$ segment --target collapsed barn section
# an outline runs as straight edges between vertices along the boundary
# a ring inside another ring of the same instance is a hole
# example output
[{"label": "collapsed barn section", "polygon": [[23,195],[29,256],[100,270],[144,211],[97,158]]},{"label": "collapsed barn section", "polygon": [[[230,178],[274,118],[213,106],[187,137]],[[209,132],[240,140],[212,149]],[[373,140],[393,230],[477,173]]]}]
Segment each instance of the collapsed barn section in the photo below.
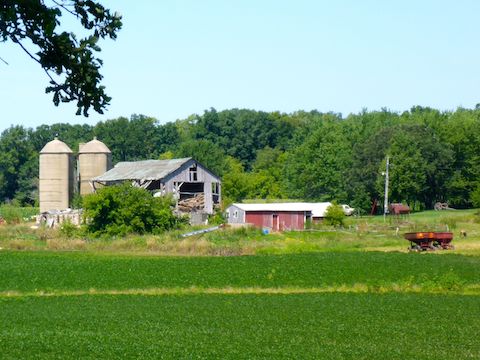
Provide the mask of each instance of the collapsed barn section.
[{"label": "collapsed barn section", "polygon": [[151,191],[157,196],[172,194],[176,202],[176,210],[181,213],[197,212],[207,214],[213,214],[215,207],[221,203],[221,181],[219,177],[194,159],[190,158],[180,158],[182,159],[158,160],[149,160],[129,162],[119,162],[115,167],[101,175],[90,180],[94,189],[100,185],[107,186],[129,181],[135,186]]}]

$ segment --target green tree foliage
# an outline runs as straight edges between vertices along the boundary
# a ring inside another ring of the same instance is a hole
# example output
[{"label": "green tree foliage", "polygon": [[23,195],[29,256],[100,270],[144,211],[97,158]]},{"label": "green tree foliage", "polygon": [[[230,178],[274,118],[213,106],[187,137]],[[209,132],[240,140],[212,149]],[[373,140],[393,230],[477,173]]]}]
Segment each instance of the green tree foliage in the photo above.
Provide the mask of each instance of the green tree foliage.
[{"label": "green tree foliage", "polygon": [[96,235],[122,236],[131,233],[136,233],[140,234],[149,233],[158,233],[175,228],[178,224],[178,219],[172,214],[172,199],[165,197],[154,197],[147,191],[143,189],[134,187],[125,182],[123,185],[104,187],[100,189],[95,193],[87,195],[83,200],[84,211],[84,215],[87,220],[87,231]]},{"label": "green tree foliage", "polygon": [[325,212],[324,222],[326,225],[330,225],[335,227],[339,227],[344,226],[345,214],[342,207],[334,202],[333,204],[328,207],[326,213]]},{"label": "green tree foliage", "polygon": [[[393,202],[406,202],[413,205],[418,199],[419,195],[425,190],[426,184],[426,178],[427,164],[425,159],[422,155],[419,147],[417,147],[413,138],[407,133],[398,131],[392,140],[389,152],[392,159],[390,174],[391,193],[390,197]],[[379,188],[383,189],[383,179],[379,177]],[[385,169],[384,163],[382,166],[377,173],[380,173],[380,169]]]},{"label": "green tree foliage", "polygon": [[471,194],[470,196],[470,200],[474,207],[479,208],[480,208],[480,186],[478,186]]},{"label": "green tree foliage", "polygon": [[[5,0],[0,3],[0,42],[9,40],[18,45],[35,61],[41,66],[46,73],[50,81],[45,91],[53,93],[53,101],[56,106],[61,102],[77,101],[77,115],[83,114],[88,117],[88,111],[91,107],[101,114],[112,99],[104,93],[104,86],[99,85],[103,77],[99,71],[102,65],[102,60],[95,57],[94,53],[100,51],[98,40],[108,38],[115,39],[122,25],[121,16],[103,7],[99,2],[87,0],[55,0],[50,1],[40,0],[19,1],[15,0]],[[71,15],[80,22],[86,37],[78,39],[74,33],[60,30],[60,20],[63,14]]]},{"label": "green tree foliage", "polygon": [[132,115],[130,119],[122,117],[97,123],[92,132],[106,144],[112,152],[112,159],[114,163],[121,161],[130,161],[150,159],[155,159],[159,157],[161,153],[171,149],[177,145],[179,137],[176,127],[172,124],[160,125],[156,119],[142,115]]},{"label": "green tree foliage", "polygon": [[[450,144],[441,142],[433,129],[422,124],[404,124],[390,128],[389,147],[385,152],[391,156],[390,197],[393,202],[406,202],[415,208],[417,204],[421,207],[432,207],[436,201],[446,201],[448,184],[451,178],[451,171],[453,164],[453,152]],[[384,178],[380,175],[385,169],[385,163],[383,158],[377,172],[377,193],[383,196]]]},{"label": "green tree foliage", "polygon": [[[359,132],[363,133],[363,136],[352,144],[352,165],[347,175],[349,185],[348,190],[349,198],[353,206],[367,212],[370,208],[374,199],[380,199],[383,195],[383,188],[379,191],[377,185],[378,177],[381,172],[380,169],[381,165],[384,160],[392,138],[395,131],[393,127],[382,128],[379,124],[371,123],[378,120],[381,124],[386,120],[381,116],[377,116],[380,118],[371,120],[370,115],[365,115],[367,119],[359,118],[352,118],[352,122],[356,124],[361,128]],[[378,131],[372,132],[370,127],[377,127]]]},{"label": "green tree foliage", "polygon": [[7,199],[11,200],[17,197],[23,203],[34,203],[36,184],[38,177],[38,167],[37,162],[33,161],[35,153],[30,137],[30,132],[21,126],[13,126],[1,133],[0,142],[0,199],[4,200]]},{"label": "green tree foliage", "polygon": [[39,152],[44,147],[46,143],[52,140],[56,136],[71,147],[72,151],[78,151],[78,143],[84,143],[93,139],[93,127],[86,124],[80,125],[76,124],[74,125],[66,123],[58,123],[51,125],[42,125],[37,127],[31,134],[30,138],[33,143],[34,149]]},{"label": "green tree foliage", "polygon": [[258,151],[255,162],[253,164],[253,168],[249,176],[250,178],[250,188],[247,196],[251,199],[280,199],[286,197],[285,185],[283,177],[286,159],[286,154],[278,148],[274,149],[267,147]]},{"label": "green tree foliage", "polygon": [[244,199],[249,197],[250,185],[250,180],[248,174],[244,170],[242,163],[238,160],[232,157],[227,157],[226,162],[226,169],[222,179],[223,202],[225,206],[234,202],[238,202]]},{"label": "green tree foliage", "polygon": [[293,197],[311,200],[325,200],[338,199],[345,202],[347,195],[347,174],[350,169],[351,159],[351,147],[343,133],[339,122],[322,122],[312,134],[306,138],[305,142],[296,148],[289,154],[286,162],[285,171],[286,179],[289,193],[293,195]]},{"label": "green tree foliage", "polygon": [[225,203],[247,199],[272,199],[291,198],[309,200],[338,200],[349,204],[365,213],[369,212],[375,199],[381,203],[383,196],[385,157],[389,155],[392,164],[390,182],[390,200],[397,202],[403,201],[416,208],[431,208],[436,201],[447,202],[454,207],[468,207],[476,204],[475,193],[480,186],[480,109],[458,109],[452,113],[417,106],[400,114],[383,109],[379,111],[363,111],[344,118],[339,114],[301,111],[290,114],[268,113],[242,109],[225,110],[220,112],[210,109],[200,116],[196,115],[172,123],[160,124],[156,119],[142,115],[134,115],[100,122],[94,126],[62,124],[42,125],[33,130],[14,126],[0,135],[0,195],[2,199],[15,199],[24,204],[33,203],[36,196],[38,169],[38,151],[57,134],[74,150],[78,151],[78,143],[89,141],[95,135],[113,151],[113,162],[191,156],[222,177],[222,195]]},{"label": "green tree foliage", "polygon": [[257,151],[266,147],[276,148],[274,147],[286,148],[288,141],[292,135],[294,130],[292,124],[276,113],[269,114],[264,112],[242,109],[235,109],[218,112],[213,108],[205,112],[203,116],[199,116],[195,124],[195,137],[198,139],[204,139],[209,140],[222,148],[226,154],[239,159],[247,169],[250,169],[252,164],[255,159]]},{"label": "green tree foliage", "polygon": [[242,163],[238,160],[232,157],[227,158],[225,164],[225,171],[222,178],[223,194],[225,204],[242,201],[244,199],[280,199],[286,197],[283,185],[283,175],[285,160],[285,153],[278,149],[273,149],[268,147],[258,151],[256,161],[254,162],[252,171],[246,172]]},{"label": "green tree foliage", "polygon": [[28,157],[28,158],[19,168],[17,174],[17,179],[16,190],[14,194],[14,198],[20,206],[31,205],[36,205],[38,197],[38,182],[39,166],[38,159],[34,156],[34,152],[31,152]]},{"label": "green tree foliage", "polygon": [[202,140],[192,140],[186,141],[180,144],[179,148],[175,152],[176,157],[191,157],[198,161],[216,174],[220,176],[224,174],[226,165],[225,162],[225,155],[222,149],[217,145],[209,140],[204,139]]},{"label": "green tree foliage", "polygon": [[480,147],[480,109],[471,110],[459,109],[455,112],[448,115],[441,129],[441,137],[450,144],[454,154],[454,159],[453,164],[450,168],[451,177],[448,184],[447,197],[450,204],[459,207],[467,207],[471,205],[470,200],[470,193],[479,185],[480,179],[480,157],[478,151]]}]

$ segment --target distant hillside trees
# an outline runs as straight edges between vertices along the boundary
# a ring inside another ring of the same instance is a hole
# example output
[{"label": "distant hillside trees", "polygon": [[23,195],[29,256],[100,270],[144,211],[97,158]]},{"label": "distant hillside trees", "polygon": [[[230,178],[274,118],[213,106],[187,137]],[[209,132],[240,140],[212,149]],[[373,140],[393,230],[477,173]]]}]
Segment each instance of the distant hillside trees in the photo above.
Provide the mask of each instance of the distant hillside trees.
[{"label": "distant hillside trees", "polygon": [[0,140],[0,197],[3,199],[11,199],[15,198],[21,203],[34,203],[36,196],[38,173],[38,160],[36,157],[37,153],[34,148],[31,138],[32,132],[20,126],[13,126],[1,133]]},{"label": "distant hillside trees", "polygon": [[286,179],[288,193],[295,198],[311,200],[319,200],[323,201],[335,199],[344,202],[348,200],[347,192],[348,186],[347,182],[352,160],[351,147],[346,136],[343,132],[340,120],[321,121],[316,127],[305,139],[303,143],[289,152],[286,162],[284,175]]},{"label": "distant hillside trees", "polygon": [[343,118],[341,114],[299,111],[291,114],[271,113],[242,109],[218,111],[210,109],[201,114],[164,124],[153,118],[141,115],[134,115],[100,122],[94,126],[65,124],[43,125],[33,130],[14,125],[0,135],[0,195],[2,200],[15,199],[20,203],[31,204],[35,203],[38,171],[38,152],[56,134],[77,152],[79,142],[88,142],[95,134],[112,149],[113,162],[192,156],[222,177],[224,202],[241,201],[245,199],[274,199],[335,200],[348,203],[365,212],[369,212],[373,201],[383,200],[385,157],[390,155],[390,198],[392,202],[406,202],[415,209],[432,208],[436,201],[447,202],[453,207],[468,207],[479,204],[480,174],[480,109],[460,109],[453,112],[444,112],[418,106],[402,113],[391,112],[384,108],[379,111],[365,111]]}]

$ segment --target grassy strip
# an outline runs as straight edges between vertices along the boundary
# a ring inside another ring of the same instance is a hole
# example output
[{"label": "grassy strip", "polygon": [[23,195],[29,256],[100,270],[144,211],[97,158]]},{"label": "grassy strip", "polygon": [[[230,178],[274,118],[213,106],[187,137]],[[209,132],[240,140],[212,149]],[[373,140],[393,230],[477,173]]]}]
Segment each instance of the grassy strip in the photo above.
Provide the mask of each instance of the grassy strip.
[{"label": "grassy strip", "polygon": [[[452,231],[455,237],[453,242],[456,247],[455,253],[480,255],[480,217],[475,210],[461,210],[457,211],[427,211],[400,218],[388,217],[385,223],[382,217],[349,217],[346,221],[346,227],[341,230],[321,225],[317,230],[264,234],[258,229],[228,229],[186,238],[180,236],[191,228],[168,232],[160,236],[148,235],[131,235],[119,238],[92,238],[82,231],[45,229],[31,229],[29,224],[13,224],[0,226],[0,250],[68,250],[111,253],[127,253],[190,256],[195,255],[213,255],[217,256],[232,255],[279,254],[334,251],[399,251],[406,252],[409,245],[402,233],[414,231]],[[468,234],[467,238],[459,236],[461,230]]]},{"label": "grassy strip", "polygon": [[231,287],[223,288],[203,288],[199,287],[179,288],[160,288],[138,289],[108,289],[69,290],[69,291],[62,290],[26,292],[12,291],[6,291],[0,292],[0,298],[50,297],[67,296],[101,295],[139,295],[152,296],[175,295],[196,295],[200,294],[243,295],[249,294],[264,295],[272,295],[311,294],[336,293],[368,293],[373,294],[404,293],[454,295],[480,296],[480,285],[471,285],[453,289],[439,286],[432,286],[405,284],[392,284],[388,286],[372,286],[365,284],[355,284],[353,285],[347,285],[307,288],[284,287],[278,288],[263,288],[255,287],[235,288]]}]

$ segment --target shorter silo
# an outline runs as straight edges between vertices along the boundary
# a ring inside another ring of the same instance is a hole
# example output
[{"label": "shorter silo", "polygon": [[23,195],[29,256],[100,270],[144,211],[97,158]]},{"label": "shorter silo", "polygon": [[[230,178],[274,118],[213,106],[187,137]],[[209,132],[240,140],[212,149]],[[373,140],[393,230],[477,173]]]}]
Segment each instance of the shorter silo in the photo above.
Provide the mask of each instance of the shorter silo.
[{"label": "shorter silo", "polygon": [[39,202],[41,212],[52,210],[63,210],[69,207],[73,192],[73,154],[71,149],[63,142],[57,138],[47,143],[40,152],[39,161]]},{"label": "shorter silo", "polygon": [[106,145],[95,137],[93,140],[85,144],[79,144],[78,163],[78,168],[77,170],[79,175],[80,189],[80,194],[84,195],[94,192],[90,182],[92,178],[102,175],[112,167],[111,152]]}]

